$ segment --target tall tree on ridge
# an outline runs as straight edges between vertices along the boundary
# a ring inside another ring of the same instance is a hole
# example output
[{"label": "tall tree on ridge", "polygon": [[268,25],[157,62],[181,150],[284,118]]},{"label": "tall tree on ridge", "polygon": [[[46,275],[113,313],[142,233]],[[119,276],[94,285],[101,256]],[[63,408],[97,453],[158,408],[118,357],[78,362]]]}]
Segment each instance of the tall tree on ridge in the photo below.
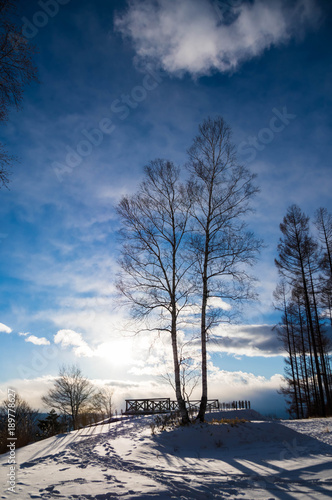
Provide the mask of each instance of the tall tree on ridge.
[{"label": "tall tree on ridge", "polygon": [[181,380],[177,333],[181,311],[188,305],[191,286],[186,277],[191,264],[184,249],[185,244],[190,205],[189,191],[179,182],[180,170],[169,161],[158,159],[151,162],[145,169],[145,178],[137,194],[130,197],[122,197],[117,210],[123,224],[122,234],[123,240],[122,255],[120,261],[122,272],[116,285],[130,307],[134,317],[140,319],[153,316],[156,324],[152,326],[153,330],[169,333],[173,352],[174,382],[176,396],[183,424],[189,423],[189,416],[181,390]]},{"label": "tall tree on ridge", "polygon": [[323,272],[321,279],[320,296],[322,305],[325,309],[328,316],[332,327],[332,215],[328,212],[326,208],[319,208],[315,213],[315,225],[318,231],[318,237],[321,244],[322,250],[321,269]]},{"label": "tall tree on ridge", "polygon": [[319,233],[319,238],[324,252],[323,265],[330,279],[332,279],[332,215],[328,212],[326,208],[320,207],[315,213],[315,221],[314,221]]},{"label": "tall tree on ridge", "polygon": [[[289,207],[280,227],[282,234],[278,248],[278,257],[275,261],[279,273],[291,286],[296,288],[300,286],[302,291],[306,314],[317,379],[319,399],[319,411],[321,416],[326,416],[325,399],[330,403],[330,393],[328,381],[326,377],[326,370],[324,370],[324,352],[322,352],[321,333],[319,329],[319,322],[313,286],[311,265],[315,258],[317,246],[309,234],[309,219],[301,210],[298,206],[294,204]],[[325,385],[325,395],[324,393],[323,380]]]},{"label": "tall tree on ridge", "polygon": [[233,302],[253,298],[252,286],[253,278],[247,274],[247,266],[253,264],[262,244],[247,228],[244,218],[250,210],[249,203],[258,190],[254,183],[255,176],[245,167],[238,164],[234,147],[231,142],[231,131],[221,116],[214,119],[208,118],[199,127],[199,132],[188,151],[189,159],[188,167],[194,183],[194,202],[191,208],[191,216],[193,220],[191,247],[198,285],[196,300],[201,300],[200,311],[200,332],[202,356],[202,393],[198,419],[203,422],[207,405],[207,342],[209,332],[212,326],[218,324],[225,315],[225,310],[209,309],[209,299],[216,298]]}]

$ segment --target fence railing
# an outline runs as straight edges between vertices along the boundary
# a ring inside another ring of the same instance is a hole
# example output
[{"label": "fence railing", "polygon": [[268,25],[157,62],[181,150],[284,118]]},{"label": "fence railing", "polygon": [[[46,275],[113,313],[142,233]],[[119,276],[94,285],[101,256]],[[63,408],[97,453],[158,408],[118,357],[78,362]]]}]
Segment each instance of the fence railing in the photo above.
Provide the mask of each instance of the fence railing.
[{"label": "fence railing", "polygon": [[[145,399],[126,399],[126,407],[125,414],[147,414],[166,413],[179,410],[178,402],[170,399],[171,398],[149,398]],[[207,400],[207,411],[210,412],[219,409],[225,410],[232,409],[250,409],[250,401],[235,401],[228,403],[219,403],[218,399]],[[190,411],[199,411],[200,400],[191,400],[185,404]]]},{"label": "fence railing", "polygon": [[246,401],[240,400],[239,401],[235,401],[227,403],[224,402],[219,404],[221,405],[219,406],[221,410],[241,409],[251,409],[251,405],[250,401],[244,400]]},{"label": "fence railing", "polygon": [[150,398],[148,399],[136,399],[126,400],[126,409],[125,414],[140,414],[161,413],[165,413],[171,411],[170,398]]}]

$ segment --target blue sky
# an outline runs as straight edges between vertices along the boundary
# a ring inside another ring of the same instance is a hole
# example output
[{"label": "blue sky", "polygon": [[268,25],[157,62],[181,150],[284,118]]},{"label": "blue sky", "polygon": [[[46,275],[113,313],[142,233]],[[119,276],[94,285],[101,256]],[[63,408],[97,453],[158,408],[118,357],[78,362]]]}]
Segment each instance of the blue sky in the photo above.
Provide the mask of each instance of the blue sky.
[{"label": "blue sky", "polygon": [[283,371],[283,360],[272,326],[279,320],[272,307],[272,294],[278,277],[273,262],[279,237],[279,225],[290,203],[297,203],[310,215],[321,205],[331,211],[331,52],[331,7],[328,2],[310,0],[236,1],[129,1],[56,0],[49,2],[22,1],[18,9],[24,35],[36,45],[40,83],[27,88],[22,112],[11,111],[9,122],[1,127],[1,138],[20,160],[12,169],[10,190],[2,189],[0,193],[1,359],[0,397],[10,384],[40,409],[40,397],[51,384],[61,364],[78,363],[88,378],[115,386],[118,408],[125,397],[172,394],[160,377],[171,359],[166,340],[133,335],[124,312],[116,306],[114,283],[119,248],[115,207],[122,194],[134,192],[142,177],[144,164],[159,156],[183,164],[199,123],[208,116],[222,115],[232,129],[239,160],[256,172],[261,191],[254,201],[256,212],[250,219],[250,226],[267,244],[254,271],[259,281],[260,301],[245,308],[240,323],[217,333],[223,339],[210,347],[210,396],[225,400],[250,398],[257,409],[281,413],[284,400],[276,393]]}]

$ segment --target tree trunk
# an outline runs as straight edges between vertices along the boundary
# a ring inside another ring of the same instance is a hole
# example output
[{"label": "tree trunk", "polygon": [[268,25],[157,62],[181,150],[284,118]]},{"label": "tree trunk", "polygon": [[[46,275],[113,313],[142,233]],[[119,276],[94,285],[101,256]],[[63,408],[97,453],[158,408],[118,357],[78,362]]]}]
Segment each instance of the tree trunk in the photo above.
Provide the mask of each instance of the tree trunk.
[{"label": "tree trunk", "polygon": [[315,317],[317,332],[318,342],[318,346],[320,353],[320,358],[323,371],[323,377],[325,392],[329,414],[332,411],[330,393],[329,385],[328,380],[328,375],[327,364],[325,358],[325,354],[323,346],[321,331],[316,299],[316,293],[314,287],[313,278],[310,265],[309,261],[309,268],[310,282],[312,294]]},{"label": "tree trunk", "polygon": [[295,396],[297,392],[297,396],[296,398],[297,402],[296,404],[297,408],[297,418],[300,418],[300,408],[301,410],[301,415],[303,419],[303,410],[301,393],[299,379],[299,374],[297,358],[296,349],[295,337],[294,326],[295,325],[291,324],[291,334],[293,346],[294,365],[295,371],[293,368],[294,386]]},{"label": "tree trunk", "polygon": [[207,351],[206,347],[207,341],[207,335],[206,316],[208,296],[208,267],[209,251],[210,239],[209,241],[210,223],[211,204],[212,196],[212,184],[209,194],[209,215],[207,221],[205,240],[205,245],[204,260],[202,280],[203,287],[202,292],[201,328],[201,345],[202,367],[202,392],[199,412],[196,419],[204,422],[207,405],[207,397],[208,393],[207,384]]},{"label": "tree trunk", "polygon": [[[291,342],[291,336],[289,320],[288,321],[287,306],[285,302],[285,323],[287,334],[287,343],[288,345],[289,357],[291,368],[292,377],[294,390],[294,397],[295,401],[296,413],[297,418],[299,418],[299,407],[297,391],[297,387],[295,374],[293,356]],[[294,344],[294,337],[293,339],[293,346]]]},{"label": "tree trunk", "polygon": [[182,396],[181,389],[180,373],[180,369],[178,360],[178,356],[177,339],[176,330],[172,324],[172,330],[171,334],[172,340],[173,360],[174,366],[175,390],[180,413],[182,421],[182,424],[186,425],[190,423],[190,421],[187,408],[186,407],[185,402]]},{"label": "tree trunk", "polygon": [[207,403],[207,352],[206,345],[207,341],[206,334],[206,313],[208,294],[207,284],[207,280],[205,277],[203,284],[202,310],[201,313],[201,345],[202,367],[202,392],[200,405],[199,412],[196,418],[197,420],[204,421],[206,411]]},{"label": "tree trunk", "polygon": [[326,417],[325,405],[324,398],[324,393],[323,389],[321,372],[319,362],[316,342],[313,324],[308,293],[305,274],[301,261],[301,267],[304,292],[305,304],[306,302],[307,315],[309,326],[309,330],[311,334],[311,339],[313,350],[316,368],[317,377],[319,393],[320,398],[321,416]]},{"label": "tree trunk", "polygon": [[309,383],[307,367],[306,358],[306,350],[304,340],[304,334],[302,317],[300,305],[299,300],[298,301],[298,312],[300,325],[301,343],[302,350],[303,364],[305,379],[305,385],[304,383],[306,399],[307,411],[307,417],[310,413],[311,403],[310,396]]}]

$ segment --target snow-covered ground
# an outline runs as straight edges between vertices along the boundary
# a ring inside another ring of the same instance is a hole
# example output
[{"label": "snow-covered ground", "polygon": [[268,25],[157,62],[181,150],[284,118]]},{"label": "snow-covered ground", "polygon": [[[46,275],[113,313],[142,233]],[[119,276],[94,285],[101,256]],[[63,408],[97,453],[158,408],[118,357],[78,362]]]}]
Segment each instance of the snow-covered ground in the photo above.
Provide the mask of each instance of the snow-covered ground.
[{"label": "snow-covered ground", "polygon": [[0,498],[7,499],[16,497],[21,500],[34,498],[99,499],[213,499],[314,499],[332,498],[332,418],[291,421],[268,421],[252,410],[236,410],[209,414],[208,419],[232,418],[236,416],[250,420],[236,425],[210,423],[196,424],[153,434],[150,425],[154,417],[137,417],[75,431],[32,444],[16,451],[16,494],[8,491],[7,475],[9,471],[8,454],[0,456],[1,486]]}]

